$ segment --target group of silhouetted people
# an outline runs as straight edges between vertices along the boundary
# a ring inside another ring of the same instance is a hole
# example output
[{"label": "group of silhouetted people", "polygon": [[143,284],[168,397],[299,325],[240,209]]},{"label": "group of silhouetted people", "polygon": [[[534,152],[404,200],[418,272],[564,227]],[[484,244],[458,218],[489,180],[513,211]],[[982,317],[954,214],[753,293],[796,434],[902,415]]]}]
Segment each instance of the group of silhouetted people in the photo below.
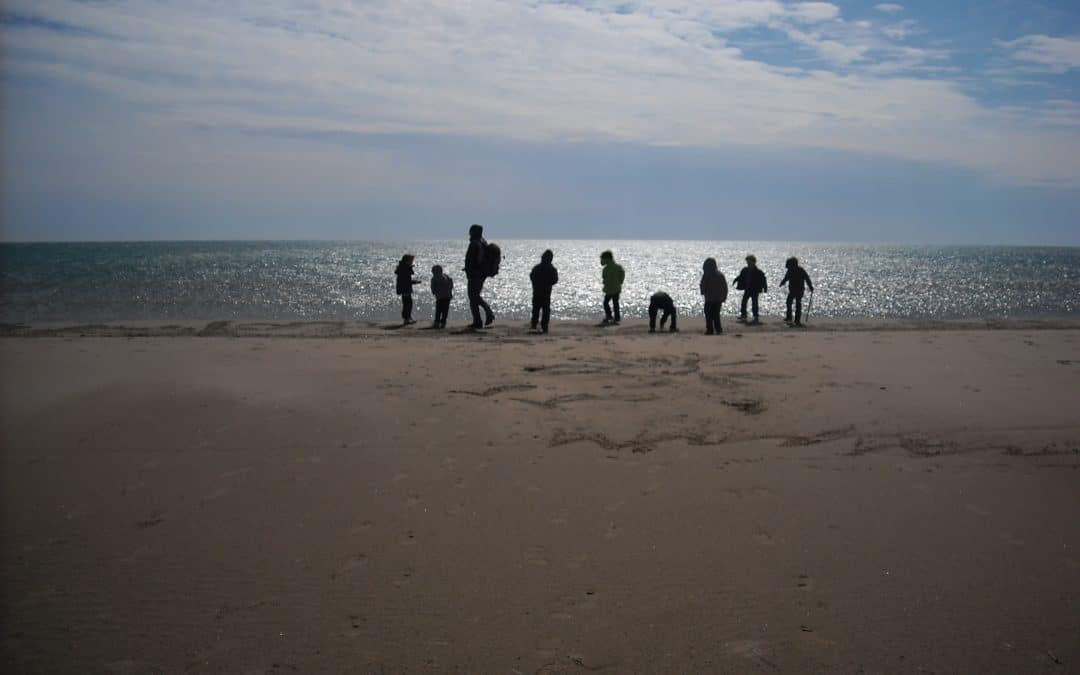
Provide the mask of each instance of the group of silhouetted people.
[{"label": "group of silhouetted people", "polygon": [[[469,230],[469,242],[463,270],[467,280],[467,293],[472,320],[469,329],[480,329],[493,323],[495,316],[490,306],[481,296],[486,279],[497,276],[501,261],[501,251],[498,246],[483,239],[483,227],[474,223]],[[532,300],[531,329],[546,334],[549,328],[552,290],[559,280],[558,272],[553,263],[554,253],[545,249],[540,262],[531,270]],[[710,335],[722,333],[720,315],[722,306],[728,297],[728,284],[715,259],[710,257],[704,261],[699,293],[704,297],[705,332]],[[757,265],[756,257],[748,254],[745,266],[734,279],[734,288],[742,292],[738,323],[759,324],[759,295],[768,291],[767,276]],[[626,272],[615,260],[612,251],[606,250],[601,255],[604,318],[601,325],[617,325],[621,322],[620,296]],[[779,286],[788,285],[785,322],[793,326],[802,326],[803,300],[807,288],[812,294],[814,287],[807,273],[793,256],[785,261],[786,273]],[[445,328],[453,291],[453,281],[438,264],[432,267],[430,289],[435,298],[435,316],[432,328]],[[402,297],[402,318],[405,326],[416,322],[412,317],[412,288],[421,282],[414,279],[414,255],[404,254],[396,269],[396,293]],[[661,291],[651,295],[648,312],[650,333],[655,332],[658,316],[661,331],[670,320],[670,332],[677,332],[677,309],[670,295]],[[485,315],[481,321],[481,308]]]}]

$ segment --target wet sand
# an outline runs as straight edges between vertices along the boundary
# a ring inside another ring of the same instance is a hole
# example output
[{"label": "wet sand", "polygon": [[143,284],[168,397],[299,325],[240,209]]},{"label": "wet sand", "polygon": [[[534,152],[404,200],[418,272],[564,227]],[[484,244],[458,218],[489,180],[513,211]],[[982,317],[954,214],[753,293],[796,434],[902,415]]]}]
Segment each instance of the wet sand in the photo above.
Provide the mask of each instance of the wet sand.
[{"label": "wet sand", "polygon": [[532,336],[518,323],[475,334],[368,323],[210,323],[0,327],[3,555],[3,662],[6,673],[810,673],[1064,673],[1080,671],[1080,322],[1066,319],[950,322],[830,321],[796,333],[777,323],[747,329],[725,320],[726,334],[707,338],[694,317],[680,319],[681,334],[648,335],[641,320],[611,329],[555,323],[550,336]]}]

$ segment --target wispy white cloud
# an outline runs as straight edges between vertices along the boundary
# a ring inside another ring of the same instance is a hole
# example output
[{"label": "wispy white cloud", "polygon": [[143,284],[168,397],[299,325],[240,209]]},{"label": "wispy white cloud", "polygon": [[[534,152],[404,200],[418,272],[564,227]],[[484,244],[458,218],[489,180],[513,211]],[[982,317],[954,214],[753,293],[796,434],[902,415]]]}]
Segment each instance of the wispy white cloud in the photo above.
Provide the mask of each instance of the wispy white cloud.
[{"label": "wispy white cloud", "polygon": [[[1020,181],[1080,181],[1080,141],[1057,124],[1035,126],[979,105],[956,81],[911,76],[919,68],[948,58],[943,51],[895,45],[872,23],[845,22],[834,4],[749,0],[699,4],[688,0],[559,2],[494,0],[398,0],[352,4],[234,2],[224,5],[197,0],[150,3],[122,0],[104,4],[7,0],[6,11],[23,19],[5,30],[5,71],[104,90],[141,111],[154,124],[170,128],[233,130],[271,134],[407,134],[476,136],[559,143],[593,140],[704,147],[739,145],[846,150],[964,166]],[[739,30],[769,28],[820,59],[807,68],[750,59],[741,48]],[[1018,41],[1009,45],[1018,51],[1033,48]]]},{"label": "wispy white cloud", "polygon": [[832,3],[822,2],[799,2],[790,6],[787,15],[799,22],[814,23],[834,19],[840,16],[840,11],[838,7]]},{"label": "wispy white cloud", "polygon": [[1015,40],[999,43],[1004,47],[1013,50],[1012,57],[1016,60],[1028,63],[1055,73],[1064,73],[1070,70],[1080,68],[1080,36],[1067,37],[1061,38],[1042,35],[1028,35]]},{"label": "wispy white cloud", "polygon": [[896,3],[881,3],[874,6],[874,9],[880,12],[891,14],[895,14],[904,11],[904,6]]}]

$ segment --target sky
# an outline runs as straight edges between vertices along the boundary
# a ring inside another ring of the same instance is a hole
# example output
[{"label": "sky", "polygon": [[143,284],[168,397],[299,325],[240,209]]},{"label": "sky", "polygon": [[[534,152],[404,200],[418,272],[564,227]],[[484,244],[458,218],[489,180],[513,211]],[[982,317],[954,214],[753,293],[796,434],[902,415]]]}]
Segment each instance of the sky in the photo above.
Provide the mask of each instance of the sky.
[{"label": "sky", "polygon": [[783,2],[779,0],[392,0],[386,1],[0,0],[0,241],[212,239],[442,239],[464,237],[470,223],[482,223],[492,238],[627,238],[986,244],[1080,245],[1080,2],[1044,1]]}]

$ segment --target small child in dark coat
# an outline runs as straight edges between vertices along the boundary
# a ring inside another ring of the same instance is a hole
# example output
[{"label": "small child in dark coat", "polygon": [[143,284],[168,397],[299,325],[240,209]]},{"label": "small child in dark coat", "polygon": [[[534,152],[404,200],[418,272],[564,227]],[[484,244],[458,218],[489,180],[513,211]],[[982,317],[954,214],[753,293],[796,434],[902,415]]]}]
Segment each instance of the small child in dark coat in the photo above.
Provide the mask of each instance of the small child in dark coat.
[{"label": "small child in dark coat", "polygon": [[712,335],[722,333],[720,319],[721,305],[726,301],[728,294],[727,282],[724,276],[719,270],[716,260],[710,257],[703,263],[703,273],[700,283],[700,291],[704,298],[704,311],[706,323],[706,334]]},{"label": "small child in dark coat", "polygon": [[[795,326],[802,326],[801,320],[802,312],[802,302],[806,287],[813,293],[813,285],[808,274],[798,263],[797,257],[789,257],[785,264],[787,270],[780,284],[781,287],[790,282],[788,295],[786,301],[786,314],[785,321]],[[795,307],[794,320],[792,324],[792,305],[794,301]]]},{"label": "small child in dark coat", "polygon": [[661,291],[654,294],[650,297],[650,305],[648,310],[650,327],[649,332],[654,333],[656,329],[656,323],[657,315],[662,312],[660,320],[660,329],[662,331],[667,320],[671,320],[670,332],[678,332],[676,321],[677,321],[677,313],[675,305],[671,297],[666,293]]},{"label": "small child in dark coat", "polygon": [[538,322],[542,333],[548,333],[552,287],[559,282],[557,269],[552,265],[553,255],[552,250],[545,250],[541,258],[541,262],[532,269],[530,276],[533,289],[531,325],[532,330],[537,330]]},{"label": "small child in dark coat", "polygon": [[745,323],[748,317],[747,310],[748,301],[751,305],[753,314],[753,324],[759,323],[759,294],[767,291],[767,281],[764,272],[757,267],[756,256],[749,255],[745,258],[747,266],[742,269],[735,281],[735,287],[743,292],[739,321]]},{"label": "small child in dark coat", "polygon": [[431,291],[435,297],[435,317],[432,328],[445,328],[449,309],[453,294],[453,281],[451,277],[445,275],[442,266],[436,265],[432,267]]},{"label": "small child in dark coat", "polygon": [[413,304],[412,293],[412,286],[421,282],[412,278],[414,270],[413,263],[415,257],[411,254],[404,254],[395,270],[396,278],[396,293],[402,297],[402,310],[403,326],[415,323],[411,316]]}]

